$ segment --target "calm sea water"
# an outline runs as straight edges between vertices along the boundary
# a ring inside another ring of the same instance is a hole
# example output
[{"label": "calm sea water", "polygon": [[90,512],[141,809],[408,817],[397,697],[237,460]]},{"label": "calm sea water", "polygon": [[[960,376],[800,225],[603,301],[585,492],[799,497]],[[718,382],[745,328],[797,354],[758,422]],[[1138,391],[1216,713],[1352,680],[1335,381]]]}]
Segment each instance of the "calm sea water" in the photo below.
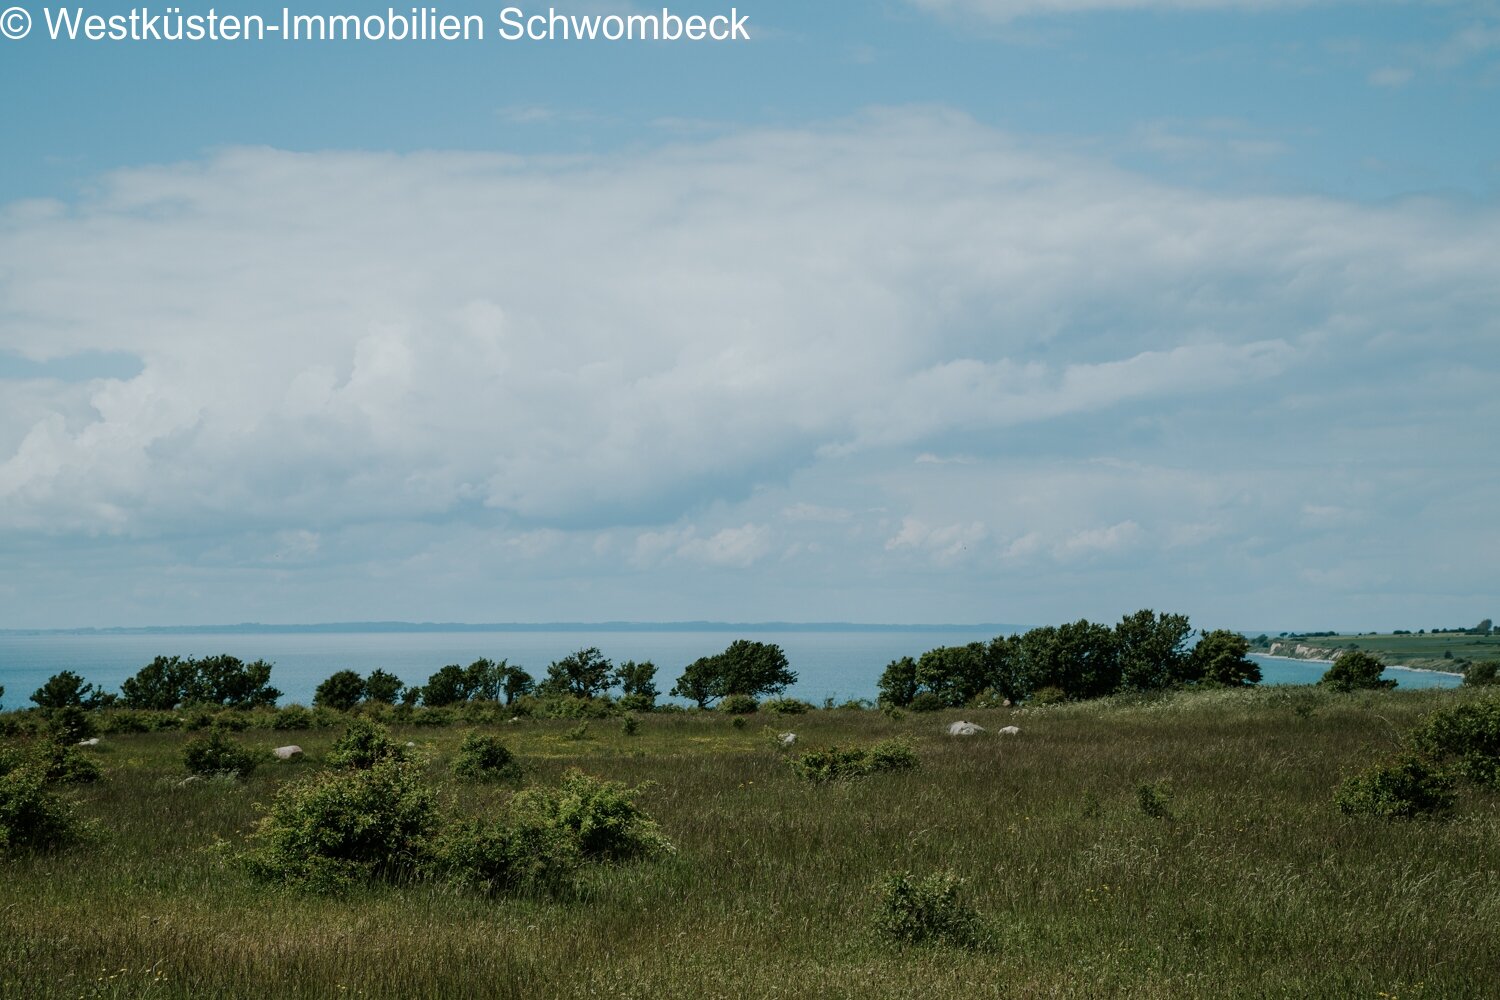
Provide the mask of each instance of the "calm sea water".
[{"label": "calm sea water", "polygon": [[[409,684],[420,684],[445,663],[467,664],[478,658],[506,659],[541,678],[548,663],[581,648],[596,646],[611,660],[650,660],[658,666],[657,685],[665,693],[688,662],[723,650],[735,637],[777,643],[784,649],[800,680],[788,693],[819,704],[825,699],[874,698],[879,674],[891,660],[941,646],[990,639],[993,630],[955,629],[951,630],[816,631],[530,631],[382,633],[70,634],[0,635],[0,685],[6,689],[2,700],[9,709],[28,706],[30,693],[60,670],[72,670],[104,690],[112,691],[157,655],[202,656],[227,653],[248,661],[261,658],[273,663],[272,684],[284,692],[282,703],[310,703],[316,684],[337,670],[349,668],[365,673],[378,667],[395,674]],[[1326,663],[1258,657],[1267,684],[1314,683],[1326,668]],[[1386,672],[1404,687],[1456,686],[1461,680],[1455,676],[1391,668]]]}]

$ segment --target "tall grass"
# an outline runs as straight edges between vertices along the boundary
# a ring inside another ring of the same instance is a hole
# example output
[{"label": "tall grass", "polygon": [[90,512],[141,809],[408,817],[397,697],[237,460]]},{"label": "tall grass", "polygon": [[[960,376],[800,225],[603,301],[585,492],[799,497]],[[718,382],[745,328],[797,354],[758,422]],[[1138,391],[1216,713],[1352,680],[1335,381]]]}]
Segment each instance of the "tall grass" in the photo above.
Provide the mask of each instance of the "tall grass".
[{"label": "tall grass", "polygon": [[[180,785],[183,732],[108,737],[96,752],[105,780],[68,793],[99,829],[84,848],[0,862],[0,997],[904,997],[942,995],[1029,997],[1490,997],[1500,974],[1500,796],[1467,789],[1451,822],[1395,824],[1340,815],[1331,799],[1338,781],[1389,750],[1425,712],[1476,696],[1460,690],[1353,694],[1269,688],[1026,708],[907,715],[896,721],[872,711],[818,711],[775,724],[798,731],[798,750],[907,738],[921,757],[921,769],[873,775],[859,782],[811,784],[798,778],[759,732],[769,717],[739,730],[715,713],[644,715],[634,736],[601,725],[584,741],[566,739],[571,720],[490,725],[528,766],[530,781],[554,783],[569,766],[632,785],[654,782],[638,800],[679,849],[669,858],[589,871],[574,897],[493,899],[433,884],[369,887],[335,898],[278,892],[248,880],[231,860],[280,783],[321,766],[338,729],[299,733],[307,761],[263,766],[247,781]],[[928,946],[895,950],[872,931],[882,881],[893,873],[953,871],[994,937],[983,953]],[[449,767],[467,728],[396,728],[453,814],[484,815],[514,789],[454,781]],[[960,714],[993,730],[1014,723],[1021,735],[950,739],[943,731]],[[1138,804],[1140,787],[1171,788],[1169,811],[1152,816]],[[285,735],[250,729],[239,740],[268,749]]]}]

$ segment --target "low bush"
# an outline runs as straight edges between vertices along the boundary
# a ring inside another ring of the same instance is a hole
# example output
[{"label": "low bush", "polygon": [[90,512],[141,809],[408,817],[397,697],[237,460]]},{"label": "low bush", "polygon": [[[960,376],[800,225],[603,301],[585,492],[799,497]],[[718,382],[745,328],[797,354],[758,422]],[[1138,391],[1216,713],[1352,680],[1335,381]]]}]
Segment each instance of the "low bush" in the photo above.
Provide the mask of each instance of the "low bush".
[{"label": "low bush", "polygon": [[388,761],[402,762],[406,757],[405,748],[394,741],[385,726],[367,719],[355,718],[348,725],[345,731],[332,745],[327,756],[328,763],[336,767],[363,770],[371,769],[380,763]]},{"label": "low bush", "polygon": [[523,775],[521,765],[501,739],[495,736],[469,732],[463,739],[452,766],[454,773],[465,780],[482,781],[517,780]]},{"label": "low bush", "polygon": [[913,712],[930,712],[940,710],[948,706],[941,697],[930,691],[921,691],[914,696],[907,707]]},{"label": "low bush", "polygon": [[54,791],[43,767],[36,763],[23,763],[12,767],[0,761],[0,852],[9,853],[53,850],[78,841],[85,828],[70,808]]},{"label": "low bush", "polygon": [[1452,759],[1454,769],[1459,777],[1490,787],[1500,787],[1500,697],[1461,705],[1434,713],[1426,718],[1411,735],[1414,746],[1422,752],[1440,759]]},{"label": "low bush", "polygon": [[102,713],[101,730],[104,734],[134,734],[152,731],[154,720],[147,713],[131,710],[122,709]]},{"label": "low bush", "polygon": [[732,715],[746,715],[754,713],[761,707],[753,696],[738,694],[732,694],[725,697],[719,702],[717,709],[724,713]]},{"label": "low bush", "polygon": [[184,747],[183,758],[186,769],[193,774],[206,777],[222,775],[232,776],[242,779],[247,778],[259,764],[261,755],[227,738],[223,730],[214,727],[206,736],[190,740]]},{"label": "low bush", "polygon": [[1142,815],[1155,819],[1171,819],[1172,815],[1170,807],[1171,791],[1167,783],[1147,782],[1138,785],[1136,790],[1137,806]]},{"label": "low bush", "polygon": [[814,710],[814,706],[808,702],[793,698],[768,699],[760,705],[759,709],[782,715],[799,715]]},{"label": "low bush", "polygon": [[89,755],[75,746],[54,741],[44,741],[33,753],[33,758],[44,770],[46,781],[55,784],[83,784],[97,782],[101,776],[100,767]]},{"label": "low bush", "polygon": [[259,845],[242,858],[251,873],[263,879],[313,891],[337,891],[374,878],[403,880],[424,874],[433,856],[433,838],[441,822],[434,797],[410,766],[386,756],[369,768],[327,772],[282,787],[253,835]]},{"label": "low bush", "polygon": [[1029,705],[1039,707],[1063,703],[1068,700],[1066,692],[1055,686],[1043,686],[1034,691],[1027,701]]},{"label": "low bush", "polygon": [[95,736],[97,729],[92,713],[74,705],[63,706],[46,711],[46,731],[57,741],[68,745]]},{"label": "low bush", "polygon": [[573,839],[581,856],[586,860],[617,861],[672,853],[675,849],[656,824],[636,803],[636,798],[644,789],[589,776],[576,769],[568,769],[558,786],[527,789],[517,794],[510,803],[512,821],[524,827],[538,826],[566,831]]},{"label": "low bush", "polygon": [[876,744],[870,748],[833,746],[825,749],[810,750],[790,759],[793,770],[804,779],[815,782],[853,779],[884,771],[898,771],[914,769],[919,766],[919,758],[909,743],[900,738]]},{"label": "low bush", "polygon": [[640,723],[637,717],[633,715],[628,715],[623,718],[621,726],[622,734],[628,737],[635,736],[638,732],[640,727]]},{"label": "low bush", "polygon": [[1500,684],[1500,660],[1491,659],[1472,663],[1465,667],[1463,685],[1468,686],[1490,686]]},{"label": "low bush", "polygon": [[1346,779],[1336,791],[1334,801],[1340,812],[1353,815],[1369,815],[1387,819],[1439,818],[1454,806],[1455,775],[1419,754],[1406,752],[1383,764]]},{"label": "low bush", "polygon": [[937,871],[920,879],[909,872],[889,876],[876,887],[881,901],[874,922],[877,933],[885,940],[903,945],[938,944],[971,949],[983,946],[985,937],[983,923],[977,911],[960,896],[965,881],[951,871]]},{"label": "low bush", "polygon": [[294,704],[276,711],[271,721],[271,728],[280,731],[290,731],[305,730],[313,728],[314,718],[313,712],[303,706]]},{"label": "low bush", "polygon": [[507,816],[498,821],[464,820],[453,824],[440,837],[436,849],[438,867],[451,882],[491,895],[519,893],[555,893],[571,888],[573,877],[584,862],[576,838],[559,824]]}]

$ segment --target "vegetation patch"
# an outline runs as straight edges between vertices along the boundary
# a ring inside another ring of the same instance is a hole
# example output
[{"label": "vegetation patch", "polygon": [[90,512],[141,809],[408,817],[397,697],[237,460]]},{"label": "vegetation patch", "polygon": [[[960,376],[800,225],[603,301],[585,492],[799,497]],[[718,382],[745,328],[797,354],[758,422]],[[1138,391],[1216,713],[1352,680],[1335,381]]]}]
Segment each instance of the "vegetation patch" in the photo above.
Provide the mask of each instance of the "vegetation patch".
[{"label": "vegetation patch", "polygon": [[876,888],[880,900],[874,923],[878,935],[886,941],[904,946],[933,944],[968,949],[980,948],[987,942],[984,924],[977,910],[963,899],[962,891],[966,881],[947,869],[919,877],[907,872],[886,877]]},{"label": "vegetation patch", "polygon": [[229,776],[244,780],[253,772],[261,761],[262,755],[230,739],[222,729],[214,728],[205,736],[188,741],[183,750],[183,761],[187,770],[192,774],[204,777]]},{"label": "vegetation patch", "polygon": [[908,741],[900,738],[875,744],[869,747],[854,747],[834,746],[806,751],[789,759],[794,772],[806,780],[818,783],[830,781],[855,779],[882,772],[911,770],[920,766],[920,759]]},{"label": "vegetation patch", "polygon": [[465,735],[454,760],[452,767],[454,774],[460,778],[471,781],[500,781],[517,780],[522,776],[523,770],[520,763],[501,739],[492,735],[471,732]]}]

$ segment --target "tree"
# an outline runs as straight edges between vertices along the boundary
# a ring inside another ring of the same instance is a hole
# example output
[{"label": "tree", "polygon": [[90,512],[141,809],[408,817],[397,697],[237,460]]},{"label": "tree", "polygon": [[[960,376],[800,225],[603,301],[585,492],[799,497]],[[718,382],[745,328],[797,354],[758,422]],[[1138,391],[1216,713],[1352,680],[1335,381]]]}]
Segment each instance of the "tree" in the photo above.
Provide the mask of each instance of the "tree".
[{"label": "tree", "polygon": [[878,699],[880,704],[903,708],[909,706],[920,689],[917,679],[917,662],[908,656],[890,662],[882,673],[878,683],[879,694]]},{"label": "tree", "polygon": [[314,695],[314,705],[347,712],[355,707],[366,694],[366,681],[354,670],[347,669],[338,671],[319,684]]},{"label": "tree", "polygon": [[1383,679],[1381,675],[1385,666],[1379,658],[1363,651],[1349,651],[1341,654],[1332,663],[1318,683],[1345,692],[1359,689],[1384,690],[1394,688],[1397,682],[1393,679]]},{"label": "tree", "polygon": [[531,693],[535,687],[534,679],[523,668],[507,665],[502,684],[502,691],[506,706],[511,705],[516,698]]},{"label": "tree", "polygon": [[401,693],[404,684],[397,676],[379,668],[372,671],[364,683],[364,696],[368,701],[385,704],[394,704]]},{"label": "tree", "polygon": [[1122,687],[1141,691],[1160,690],[1183,678],[1187,657],[1186,642],[1192,630],[1186,615],[1158,614],[1148,609],[1123,617],[1115,628]]},{"label": "tree", "polygon": [[601,696],[609,690],[615,681],[613,665],[598,648],[591,647],[579,650],[549,665],[547,676],[541,686],[544,693],[555,695],[566,694],[585,699]]},{"label": "tree", "polygon": [[1464,670],[1464,686],[1487,686],[1500,684],[1500,660],[1488,660],[1471,663]]},{"label": "tree", "polygon": [[194,672],[193,664],[178,657],[157,656],[151,662],[122,684],[122,701],[128,707],[137,709],[158,710],[171,710],[179,706],[185,699],[188,683]]},{"label": "tree", "polygon": [[701,708],[707,708],[712,701],[731,695],[741,695],[753,698],[780,693],[797,681],[797,674],[790,669],[785,654],[778,645],[744,640],[736,640],[721,653],[696,660],[686,668],[671,691],[671,695],[691,699]]},{"label": "tree", "polygon": [[991,686],[986,645],[978,641],[964,646],[934,648],[924,653],[917,662],[915,677],[918,686],[931,692],[950,708],[963,706]]},{"label": "tree", "polygon": [[71,671],[65,670],[54,675],[40,688],[31,695],[31,700],[43,709],[57,709],[73,707],[89,710],[96,708],[108,700],[106,695],[91,684],[84,682],[82,677]]},{"label": "tree", "polygon": [[1493,626],[1492,619],[1486,618],[1479,623],[1472,631],[1478,635],[1487,636],[1491,633]]},{"label": "tree", "polygon": [[1241,634],[1228,630],[1219,629],[1204,633],[1190,655],[1189,675],[1193,678],[1231,686],[1255,685],[1262,679],[1259,665],[1246,656],[1250,647],[1249,641]]},{"label": "tree", "polygon": [[456,664],[450,664],[442,667],[428,678],[427,682],[421,689],[422,704],[431,707],[439,707],[467,701],[471,695],[470,676],[464,668]]},{"label": "tree", "polygon": [[711,703],[722,696],[718,667],[718,656],[700,657],[685,668],[683,674],[678,678],[670,692],[670,696],[683,698],[693,701],[701,710],[710,707]]},{"label": "tree", "polygon": [[189,704],[203,704],[240,709],[247,709],[274,705],[282,693],[268,684],[273,665],[261,660],[246,664],[238,658],[227,654],[184,661],[189,671],[181,702]]},{"label": "tree", "polygon": [[622,689],[622,699],[629,707],[639,710],[649,710],[653,708],[659,694],[654,678],[657,668],[651,661],[636,662],[632,660],[623,663],[616,669],[616,680]]}]

